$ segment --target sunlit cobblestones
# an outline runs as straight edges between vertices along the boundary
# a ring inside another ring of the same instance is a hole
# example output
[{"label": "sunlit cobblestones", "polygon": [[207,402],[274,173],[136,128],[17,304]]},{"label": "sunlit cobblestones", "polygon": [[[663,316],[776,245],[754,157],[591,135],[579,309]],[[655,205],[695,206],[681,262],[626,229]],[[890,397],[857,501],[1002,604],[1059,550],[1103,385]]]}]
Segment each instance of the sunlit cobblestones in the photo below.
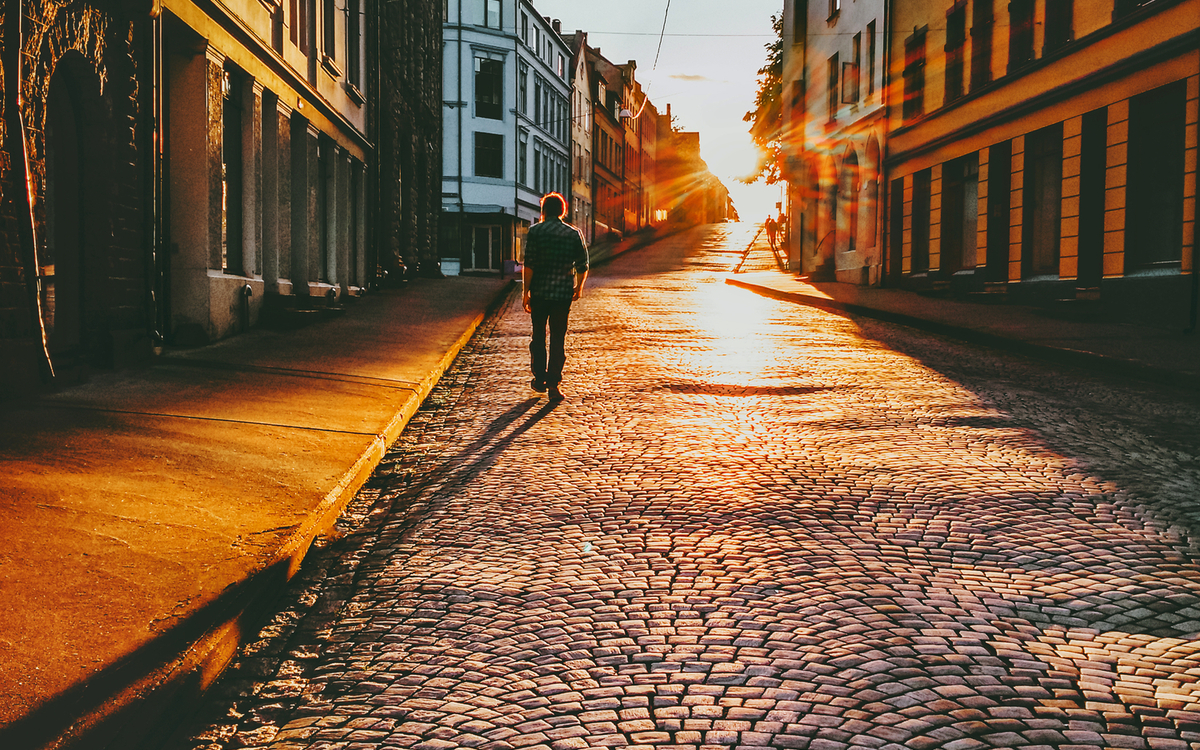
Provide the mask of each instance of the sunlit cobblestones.
[{"label": "sunlit cobblestones", "polygon": [[1200,575],[1196,543],[1200,409],[1177,394],[1054,369],[878,323],[853,320],[766,299],[717,283],[744,238],[722,227],[668,241],[600,270],[573,315],[564,403],[553,406],[526,390],[527,318],[514,306],[474,343],[427,404],[351,512],[344,537],[304,573],[287,608],[240,658],[189,748],[666,748],[928,749],[1043,748],[1200,749]]}]

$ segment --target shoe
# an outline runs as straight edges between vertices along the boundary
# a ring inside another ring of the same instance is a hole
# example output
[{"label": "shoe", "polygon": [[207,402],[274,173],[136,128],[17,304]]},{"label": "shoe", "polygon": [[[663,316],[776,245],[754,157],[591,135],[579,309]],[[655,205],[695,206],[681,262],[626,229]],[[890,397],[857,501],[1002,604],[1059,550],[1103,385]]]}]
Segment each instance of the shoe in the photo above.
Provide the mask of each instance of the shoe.
[{"label": "shoe", "polygon": [[546,392],[547,388],[546,384],[543,380],[538,378],[534,378],[530,383],[530,387],[533,391],[537,392],[542,393]]},{"label": "shoe", "polygon": [[565,396],[556,383],[549,386],[549,400],[552,402],[556,402],[564,400]]}]

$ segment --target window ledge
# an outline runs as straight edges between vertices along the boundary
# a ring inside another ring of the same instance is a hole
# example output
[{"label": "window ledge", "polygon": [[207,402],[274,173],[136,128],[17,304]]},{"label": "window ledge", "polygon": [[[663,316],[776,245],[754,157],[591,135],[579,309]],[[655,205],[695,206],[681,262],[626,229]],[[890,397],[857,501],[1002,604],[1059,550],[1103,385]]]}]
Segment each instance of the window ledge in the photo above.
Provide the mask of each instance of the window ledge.
[{"label": "window ledge", "polygon": [[346,82],[344,88],[348,96],[356,105],[361,106],[365,103],[365,97],[356,85]]},{"label": "window ledge", "polygon": [[332,78],[342,78],[342,71],[333,58],[328,55],[322,55],[321,60],[321,66]]}]

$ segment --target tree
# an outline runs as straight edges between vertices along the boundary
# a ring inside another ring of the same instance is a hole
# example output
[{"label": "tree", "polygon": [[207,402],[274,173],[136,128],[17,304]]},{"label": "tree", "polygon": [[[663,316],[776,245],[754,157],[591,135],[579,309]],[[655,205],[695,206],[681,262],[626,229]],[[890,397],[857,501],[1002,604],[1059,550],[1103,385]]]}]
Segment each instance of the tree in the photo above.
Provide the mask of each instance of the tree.
[{"label": "tree", "polygon": [[772,26],[776,37],[763,47],[767,50],[766,64],[758,70],[758,86],[755,103],[756,108],[744,115],[744,121],[751,124],[749,132],[762,153],[759,164],[754,172],[740,180],[748,185],[762,179],[768,184],[775,184],[781,179],[780,168],[781,140],[783,125],[782,99],[783,95],[783,15],[772,15]]}]

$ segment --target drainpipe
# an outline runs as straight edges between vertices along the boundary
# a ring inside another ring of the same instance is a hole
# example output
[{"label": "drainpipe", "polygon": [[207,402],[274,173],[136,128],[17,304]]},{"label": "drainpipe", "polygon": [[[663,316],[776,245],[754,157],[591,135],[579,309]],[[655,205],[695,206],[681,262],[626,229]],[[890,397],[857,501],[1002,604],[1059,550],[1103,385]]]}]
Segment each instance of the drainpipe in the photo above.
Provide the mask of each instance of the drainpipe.
[{"label": "drainpipe", "polygon": [[23,0],[8,0],[5,6],[4,22],[6,42],[4,47],[3,70],[6,84],[4,102],[5,120],[8,124],[7,137],[7,148],[12,159],[14,184],[25,187],[12,197],[14,213],[18,218],[19,239],[25,262],[26,283],[39,341],[39,363],[43,378],[51,383],[55,376],[52,362],[48,349],[48,339],[41,303],[41,287],[36,232],[33,214],[32,185],[30,179],[29,161],[20,90],[23,81],[21,61],[23,34]]}]

